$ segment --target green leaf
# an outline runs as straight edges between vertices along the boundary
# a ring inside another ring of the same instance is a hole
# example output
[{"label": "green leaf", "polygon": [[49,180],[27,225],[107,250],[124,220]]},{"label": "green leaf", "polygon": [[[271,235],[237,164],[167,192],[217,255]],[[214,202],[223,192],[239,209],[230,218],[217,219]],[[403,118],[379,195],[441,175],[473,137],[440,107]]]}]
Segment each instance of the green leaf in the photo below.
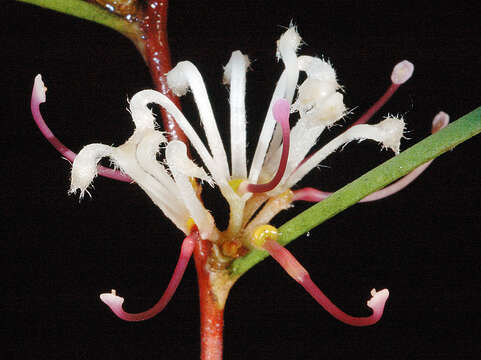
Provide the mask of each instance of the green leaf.
[{"label": "green leaf", "polygon": [[32,4],[41,7],[53,10],[80,18],[98,23],[111,28],[121,33],[132,40],[134,40],[138,37],[139,29],[137,24],[128,22],[126,19],[114,14],[99,6],[82,0],[18,0],[16,1]]},{"label": "green leaf", "polygon": [[[342,188],[324,200],[311,207],[286,223],[279,228],[280,236],[278,240],[280,244],[285,245],[349,207],[368,195],[384,187],[413,170],[424,163],[452,149],[457,145],[467,140],[473,136],[481,132],[481,106],[473,111],[467,114],[435,134],[430,136],[416,144]],[[269,255],[266,251],[254,250],[247,255],[234,261],[230,268],[231,276],[236,277],[240,276]]]}]

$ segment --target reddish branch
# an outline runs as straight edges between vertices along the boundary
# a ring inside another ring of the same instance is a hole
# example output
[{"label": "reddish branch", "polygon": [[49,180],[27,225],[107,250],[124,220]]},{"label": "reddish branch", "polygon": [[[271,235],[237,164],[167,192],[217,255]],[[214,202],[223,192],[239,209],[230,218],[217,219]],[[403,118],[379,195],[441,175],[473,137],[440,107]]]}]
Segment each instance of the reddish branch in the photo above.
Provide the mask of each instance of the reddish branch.
[{"label": "reddish branch", "polygon": [[[138,314],[125,313],[122,308],[123,299],[114,294],[103,294],[102,298],[120,318],[130,321],[137,321],[144,320],[153,316],[163,309],[172,296],[185,269],[192,250],[192,241],[195,241],[194,257],[198,276],[201,318],[201,360],[221,360],[223,343],[223,310],[224,306],[219,304],[213,292],[208,264],[208,260],[211,253],[211,243],[195,236],[195,240],[189,236],[184,244],[179,263],[166,293],[156,305],[148,311]],[[171,99],[180,110],[180,104],[178,99],[168,88],[165,74],[172,69],[166,29],[168,0],[159,1],[149,0],[145,8],[140,10],[135,14],[141,29],[141,34],[134,41],[148,65],[156,89]],[[32,113],[37,124],[42,133],[60,153],[71,161],[78,155],[69,149],[56,138],[43,119],[40,112],[39,105],[45,101],[45,88],[40,76],[37,76],[33,90],[31,103]],[[171,115],[162,109],[162,114],[164,130],[168,132],[171,140],[180,140],[187,144],[187,139]],[[132,180],[118,171],[111,169],[99,167],[99,175],[110,177],[117,180],[130,181]],[[103,6],[110,1],[95,1]],[[119,15],[126,15],[121,13],[119,8]]]},{"label": "reddish branch", "polygon": [[[219,306],[213,294],[207,262],[211,252],[211,245],[209,241],[199,239],[195,245],[194,256],[198,277],[201,323],[201,360],[221,360],[223,344],[223,307]],[[141,24],[145,37],[145,57],[151,73],[156,89],[167,96],[180,108],[179,100],[168,88],[165,74],[172,69],[166,28],[168,1],[149,0]],[[186,137],[173,118],[166,112],[162,110],[164,129],[170,133],[171,139],[177,139],[187,143]]]},{"label": "reddish branch", "polygon": [[201,360],[222,360],[223,338],[223,316],[224,308],[218,304],[217,300],[213,291],[210,277],[208,260],[211,253],[211,241],[199,239],[194,250],[194,257],[198,279],[200,305],[201,327]]},{"label": "reddish branch", "polygon": [[[140,21],[141,28],[144,35],[144,55],[152,77],[156,89],[163,94],[167,96],[180,108],[180,103],[177,97],[168,88],[165,74],[172,69],[170,51],[167,38],[167,20],[168,0],[156,1],[158,0],[149,0],[146,7],[143,11],[143,15]],[[180,140],[187,144],[186,136],[178,126],[172,116],[162,109],[162,115],[164,128],[170,135],[170,139],[175,140]]]},{"label": "reddish branch", "polygon": [[[209,241],[199,239],[195,245],[194,256],[198,277],[201,320],[201,360],[221,360],[223,344],[223,308],[218,305],[212,290],[208,268],[208,259],[211,253],[211,245]],[[141,23],[141,27],[145,37],[144,55],[150,70],[156,89],[167,96],[180,108],[179,99],[169,91],[165,75],[171,68],[170,52],[167,37],[167,15],[168,1],[149,0]],[[164,129],[170,133],[171,139],[177,139],[187,143],[186,137],[173,118],[166,112],[162,110]]]}]

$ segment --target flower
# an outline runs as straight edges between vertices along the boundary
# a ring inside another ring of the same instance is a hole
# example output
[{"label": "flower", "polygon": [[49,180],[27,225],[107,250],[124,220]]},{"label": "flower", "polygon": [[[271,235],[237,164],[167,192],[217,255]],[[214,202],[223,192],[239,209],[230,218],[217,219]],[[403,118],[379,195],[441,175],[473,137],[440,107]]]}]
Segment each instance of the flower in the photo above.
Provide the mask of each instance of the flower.
[{"label": "flower", "polygon": [[[165,96],[155,90],[143,90],[132,96],[129,107],[135,127],[133,134],[123,145],[116,147],[100,144],[91,144],[84,147],[73,160],[70,193],[79,192],[82,198],[99,171],[97,165],[102,158],[108,157],[119,171],[108,174],[114,177],[131,180],[138,184],[161,210],[186,236],[175,272],[165,294],[153,308],[140,314],[127,314],[122,309],[123,299],[114,293],[101,295],[101,299],[121,318],[134,321],[150,318],[163,309],[175,291],[191,255],[196,241],[200,238],[212,242],[214,256],[220,267],[225,267],[234,259],[257,247],[267,250],[295,280],[299,282],[333,316],[352,325],[368,325],[380,320],[388,294],[388,290],[372,291],[372,298],[368,303],[374,314],[365,318],[354,318],[344,313],[331,303],[312,281],[307,272],[287,250],[276,242],[277,232],[269,223],[279,212],[292,206],[293,201],[321,201],[327,194],[311,188],[292,191],[295,185],[329,155],[353,140],[373,140],[398,154],[405,126],[404,119],[389,116],[375,125],[364,124],[413,73],[413,65],[405,60],[395,66],[391,78],[392,83],[384,95],[352,126],[318,150],[308,155],[324,130],[343,118],[348,111],[343,101],[342,87],[338,84],[335,70],[327,60],[310,56],[298,56],[301,39],[295,27],[291,26],[277,41],[277,58],[283,62],[284,69],[276,85],[249,170],[246,155],[246,113],[245,108],[246,74],[250,63],[248,57],[239,51],[234,51],[224,70],[224,83],[230,87],[230,166],[201,74],[190,61],[179,62],[167,75],[168,86],[179,97],[191,92],[196,103],[206,140],[206,144],[181,111]],[[190,142],[202,167],[190,158],[186,144],[177,140],[169,141],[165,133],[159,130],[148,104],[158,104],[171,114]],[[211,213],[202,202],[202,182],[217,187],[230,206],[229,227],[224,231],[219,230]],[[45,90],[41,77],[37,76],[32,97],[32,112],[44,134],[48,131],[37,106],[45,100]],[[410,182],[411,178],[383,192],[385,196]],[[289,113],[297,113],[299,118],[291,130],[289,124]],[[50,133],[47,137],[58,148],[63,145]],[[307,78],[298,86],[300,72],[304,72]],[[156,160],[161,152],[165,153],[162,161]],[[110,170],[100,169],[104,174]]]},{"label": "flower", "polygon": [[[281,178],[267,191],[261,191],[267,202],[288,191],[327,156],[346,143],[353,140],[373,139],[398,153],[404,126],[404,120],[390,117],[376,125],[360,125],[353,127],[306,159],[307,153],[316,143],[323,130],[342,118],[346,111],[335,72],[331,65],[322,59],[296,54],[302,40],[294,27],[290,27],[278,40],[278,57],[284,62],[285,68],[277,84],[259,140],[249,173],[247,171],[246,149],[245,76],[249,63],[248,58],[239,51],[233,52],[224,72],[224,82],[230,86],[231,132],[231,166],[230,170],[224,144],[220,136],[202,76],[194,65],[187,61],[181,62],[167,74],[168,85],[176,95],[181,96],[191,91],[198,108],[207,143],[203,142],[190,123],[168,98],[154,90],[144,90],[134,95],[130,102],[130,110],[136,129],[126,143],[116,148],[101,144],[91,144],[82,149],[73,162],[70,193],[78,191],[82,197],[97,173],[96,166],[101,158],[109,157],[115,166],[137,183],[176,226],[188,235],[187,220],[192,217],[199,230],[201,237],[217,243],[223,243],[221,232],[216,228],[214,219],[197,195],[197,184],[190,179],[196,179],[216,185],[229,204],[231,213],[228,233],[237,236],[242,231],[246,205],[258,191],[250,191],[249,185],[269,181],[277,172],[283,151],[288,150],[287,162]],[[170,113],[184,132],[205,166],[200,168],[188,157],[186,145],[179,141],[167,141],[165,134],[158,130],[153,115],[148,105],[156,102]],[[290,135],[290,148],[286,146],[279,131],[274,131],[276,123],[273,109],[280,99],[285,99],[284,108],[279,109],[279,114],[289,114],[289,106],[294,97],[300,71],[304,71],[308,77],[299,87],[298,96],[292,107],[300,116]],[[165,156],[163,164],[155,160],[161,146],[165,146]],[[273,209],[272,217],[280,209]]]}]

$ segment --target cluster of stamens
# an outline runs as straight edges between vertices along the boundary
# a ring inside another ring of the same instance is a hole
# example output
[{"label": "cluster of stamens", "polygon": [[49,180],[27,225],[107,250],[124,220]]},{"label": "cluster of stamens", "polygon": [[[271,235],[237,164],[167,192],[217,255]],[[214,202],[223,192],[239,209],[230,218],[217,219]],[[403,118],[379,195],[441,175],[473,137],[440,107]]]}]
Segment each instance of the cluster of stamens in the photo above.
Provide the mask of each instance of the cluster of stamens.
[{"label": "cluster of stamens", "polygon": [[[373,140],[398,153],[405,125],[402,119],[388,117],[374,126],[366,123],[413,73],[413,65],[406,60],[399,63],[393,69],[390,86],[382,97],[346,131],[319,149],[312,150],[322,132],[344,116],[347,112],[334,69],[326,60],[309,56],[296,56],[301,40],[295,28],[291,26],[278,41],[277,53],[285,67],[276,85],[250,168],[248,173],[246,154],[245,74],[249,65],[249,59],[239,51],[234,52],[225,68],[224,82],[230,86],[231,130],[231,161],[229,165],[224,145],[221,139],[201,74],[193,64],[187,61],[179,63],[167,76],[169,87],[178,96],[185,95],[190,89],[197,106],[207,142],[203,141],[183,114],[167,97],[153,90],[144,90],[134,95],[130,102],[130,110],[135,126],[135,132],[122,146],[116,147],[99,144],[89,144],[76,155],[59,141],[46,125],[40,113],[39,106],[45,99],[45,88],[39,74],[35,80],[31,105],[35,121],[46,138],[68,159],[73,161],[70,192],[84,194],[97,174],[119,180],[137,183],[172,222],[187,235],[182,245],[179,259],[168,288],[157,304],[147,311],[137,314],[125,313],[122,307],[123,299],[114,292],[101,295],[101,299],[121,318],[130,321],[144,320],[160,312],[168,303],[180,281],[197,242],[201,239],[212,241],[212,256],[225,265],[216,267],[224,270],[234,258],[244,255],[254,248],[264,249],[333,316],[350,325],[361,326],[373,324],[381,317],[388,294],[386,289],[373,293],[368,305],[374,311],[371,316],[363,318],[352,317],[344,313],[331,302],[312,281],[308,273],[289,251],[280,244],[277,229],[268,224],[279,212],[288,208],[296,201],[321,201],[331,193],[311,188],[291,190],[303,177],[334,151],[351,141]],[[198,166],[189,155],[186,144],[175,140],[170,141],[157,127],[154,117],[148,105],[155,102],[170,113],[189,140],[203,166]],[[217,186],[230,207],[229,225],[224,232],[217,229],[214,218],[202,202],[202,182]],[[377,200],[398,191],[414,180],[430,163],[423,165],[397,182],[367,197],[363,201]],[[449,118],[444,112],[434,118],[432,133],[447,125]],[[102,157],[110,157],[117,170],[97,166]],[[297,112],[299,117],[292,129],[289,123],[290,112]],[[159,162],[157,157],[160,147],[165,147],[165,161]],[[306,80],[298,87],[299,74],[302,70],[307,74]]]}]

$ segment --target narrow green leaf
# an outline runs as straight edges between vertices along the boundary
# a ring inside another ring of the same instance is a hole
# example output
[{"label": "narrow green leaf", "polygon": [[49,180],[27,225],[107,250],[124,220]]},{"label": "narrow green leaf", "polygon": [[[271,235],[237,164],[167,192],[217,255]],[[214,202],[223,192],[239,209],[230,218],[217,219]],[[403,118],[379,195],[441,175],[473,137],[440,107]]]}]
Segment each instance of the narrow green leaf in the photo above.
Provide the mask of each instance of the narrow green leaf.
[{"label": "narrow green leaf", "polygon": [[123,34],[131,39],[136,39],[138,32],[138,27],[135,23],[131,23],[119,16],[109,12],[109,11],[97,5],[81,0],[17,0],[17,1],[31,4],[63,13],[87,20],[92,21],[111,28]]},{"label": "narrow green leaf", "polygon": [[[278,240],[280,244],[285,245],[349,207],[355,204],[367,195],[384,187],[426,162],[437,157],[477,134],[481,133],[481,106],[473,111],[465,115],[442,130],[430,136],[416,144],[342,188],[324,200],[313,206],[286,223],[279,228],[281,235]],[[246,256],[235,260],[230,267],[231,276],[239,276],[270,255],[265,251],[253,250]]]}]

